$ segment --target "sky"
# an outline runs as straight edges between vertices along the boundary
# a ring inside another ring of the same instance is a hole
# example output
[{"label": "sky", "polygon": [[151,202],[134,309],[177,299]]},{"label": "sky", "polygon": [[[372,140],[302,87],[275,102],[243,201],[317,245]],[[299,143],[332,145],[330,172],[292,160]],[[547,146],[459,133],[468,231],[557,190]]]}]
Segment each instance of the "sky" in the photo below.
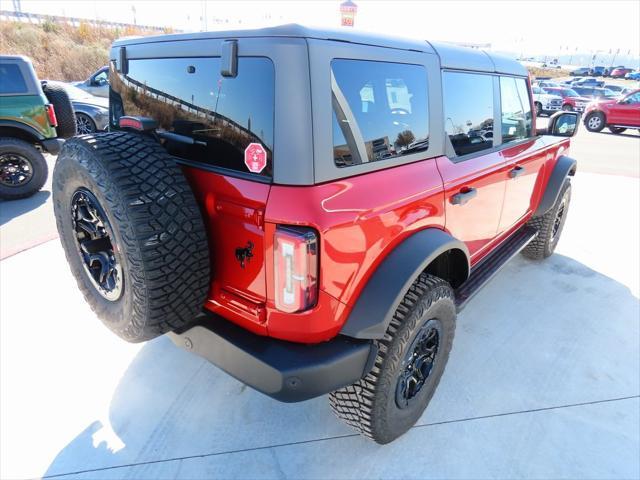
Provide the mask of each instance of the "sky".
[{"label": "sky", "polygon": [[[490,43],[492,49],[527,55],[541,54],[555,55],[568,52],[597,53],[605,54],[618,49],[625,55],[630,49],[632,57],[640,57],[640,0],[519,0],[490,0],[408,1],[356,0],[358,10],[355,19],[356,29],[422,39],[475,43]],[[340,21],[339,0],[293,0],[277,1],[263,0],[245,1],[179,0],[19,0],[23,12],[73,16],[130,23],[136,18],[137,23],[171,27],[181,30],[192,31],[273,25],[293,22],[313,26],[338,27]],[[13,10],[11,0],[2,0],[2,9]]]}]

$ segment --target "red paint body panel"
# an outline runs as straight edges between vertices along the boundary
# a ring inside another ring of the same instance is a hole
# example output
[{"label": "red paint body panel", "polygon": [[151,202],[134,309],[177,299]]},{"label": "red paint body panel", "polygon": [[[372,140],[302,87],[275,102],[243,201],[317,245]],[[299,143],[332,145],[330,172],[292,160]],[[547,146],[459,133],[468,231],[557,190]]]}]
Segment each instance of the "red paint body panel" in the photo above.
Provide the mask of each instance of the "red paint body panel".
[{"label": "red paint body panel", "polygon": [[[446,157],[439,157],[436,162],[444,182],[445,193],[446,227],[447,231],[467,245],[473,264],[476,257],[481,257],[484,250],[497,235],[505,188],[505,162],[499,152],[493,152],[455,163]],[[452,205],[452,196],[472,188],[477,189],[477,196],[464,205]]]},{"label": "red paint body panel", "polygon": [[[227,318],[256,333],[266,334],[266,312],[264,307],[266,299],[264,214],[271,186],[267,184],[230,177],[191,167],[183,167],[183,171],[193,190],[198,203],[202,207],[210,244],[210,249],[212,280],[208,300],[205,307]],[[253,257],[246,261],[243,269],[235,254],[237,248],[246,247],[249,241],[253,244]]]},{"label": "red paint body panel", "polygon": [[[444,156],[318,185],[301,187],[272,185],[230,177],[191,167],[182,167],[203,210],[211,244],[212,280],[206,308],[257,334],[302,343],[315,343],[328,340],[338,334],[366,283],[383,259],[401,242],[414,232],[427,228],[443,228],[468,245],[474,265],[528,219],[537,206],[556,159],[569,143],[535,138],[502,150],[455,163]],[[273,244],[275,229],[278,224],[313,227],[319,235],[319,294],[316,306],[302,313],[285,313],[275,309]],[[479,194],[465,205],[452,205],[449,199],[465,188],[476,188]],[[254,244],[253,257],[242,267],[235,254],[236,248],[245,246],[249,240]],[[523,166],[528,173],[515,179],[509,178],[509,171],[516,166]],[[505,197],[513,204],[503,209]]]},{"label": "red paint body panel", "polygon": [[[267,238],[272,239],[270,228],[276,224],[298,224],[315,228],[320,233],[320,299],[316,308],[301,314],[281,314],[273,308],[273,292],[268,290],[267,315],[269,336],[293,340],[302,336],[309,341],[330,338],[337,333],[346,319],[347,314],[370,275],[395,246],[413,232],[429,227],[444,228],[444,218],[442,181],[433,159],[310,187],[273,186],[266,213]],[[267,250],[267,279],[271,275],[273,251]],[[334,311],[336,316],[326,314]],[[333,304],[333,299],[342,305]]]}]

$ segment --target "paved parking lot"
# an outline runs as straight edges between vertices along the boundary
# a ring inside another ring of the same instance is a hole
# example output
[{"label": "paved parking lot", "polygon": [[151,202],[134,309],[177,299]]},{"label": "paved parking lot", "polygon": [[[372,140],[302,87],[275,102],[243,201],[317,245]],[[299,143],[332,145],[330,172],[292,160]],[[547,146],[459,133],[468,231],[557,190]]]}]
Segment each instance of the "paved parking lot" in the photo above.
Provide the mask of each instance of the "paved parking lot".
[{"label": "paved parking lot", "polygon": [[[381,447],[359,437],[332,416],[325,397],[298,404],[281,404],[245,387],[201,359],[174,347],[165,337],[140,345],[125,344],[106,331],[83,301],[68,270],[57,240],[6,257],[0,264],[0,435],[1,478],[55,477],[86,478],[496,478],[638,478],[640,474],[640,215],[640,140],[636,134],[624,137],[581,132],[571,151],[580,160],[580,173],[575,177],[572,208],[556,254],[541,264],[518,257],[475,297],[460,316],[451,359],[435,397],[417,426],[393,444]],[[54,231],[49,198],[25,206],[1,204],[0,244],[37,245]]]}]

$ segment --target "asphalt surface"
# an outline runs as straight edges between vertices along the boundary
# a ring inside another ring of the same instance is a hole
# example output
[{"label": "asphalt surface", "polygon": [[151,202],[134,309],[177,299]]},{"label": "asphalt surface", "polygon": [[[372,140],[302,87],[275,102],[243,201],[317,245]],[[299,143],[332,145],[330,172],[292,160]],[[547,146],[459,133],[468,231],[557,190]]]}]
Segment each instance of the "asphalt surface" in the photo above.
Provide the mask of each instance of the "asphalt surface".
[{"label": "asphalt surface", "polygon": [[0,242],[18,247],[0,263],[0,478],[60,477],[65,478],[538,478],[640,478],[640,137],[582,133],[573,141],[572,154],[580,160],[567,224],[555,255],[541,263],[517,257],[474,298],[459,316],[450,362],[430,406],[413,430],[388,446],[379,446],[363,439],[332,416],[325,397],[298,404],[282,404],[251,390],[201,359],[177,348],[165,337],[143,344],[126,344],[109,333],[86,305],[70,274],[58,241],[43,241],[55,232],[49,197],[37,203],[31,200],[1,204]]}]

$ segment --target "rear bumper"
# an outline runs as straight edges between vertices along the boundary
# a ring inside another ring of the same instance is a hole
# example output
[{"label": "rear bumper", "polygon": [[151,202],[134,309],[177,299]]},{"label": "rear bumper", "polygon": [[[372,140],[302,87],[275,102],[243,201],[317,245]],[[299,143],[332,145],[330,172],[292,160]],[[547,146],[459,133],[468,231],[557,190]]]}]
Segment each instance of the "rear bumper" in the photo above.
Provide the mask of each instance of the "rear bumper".
[{"label": "rear bumper", "polygon": [[340,335],[330,341],[311,345],[294,343],[256,335],[243,329],[220,317],[208,314],[200,318],[197,324],[180,333],[169,333],[170,338],[176,345],[201,356],[245,384],[275,399],[285,402],[297,402],[320,396],[357,381],[367,374],[372,367],[378,350],[373,342],[354,339]]},{"label": "rear bumper", "polygon": [[53,155],[57,155],[59,153],[61,148],[64,143],[64,139],[55,138],[51,139],[41,140],[41,145],[45,151]]}]

